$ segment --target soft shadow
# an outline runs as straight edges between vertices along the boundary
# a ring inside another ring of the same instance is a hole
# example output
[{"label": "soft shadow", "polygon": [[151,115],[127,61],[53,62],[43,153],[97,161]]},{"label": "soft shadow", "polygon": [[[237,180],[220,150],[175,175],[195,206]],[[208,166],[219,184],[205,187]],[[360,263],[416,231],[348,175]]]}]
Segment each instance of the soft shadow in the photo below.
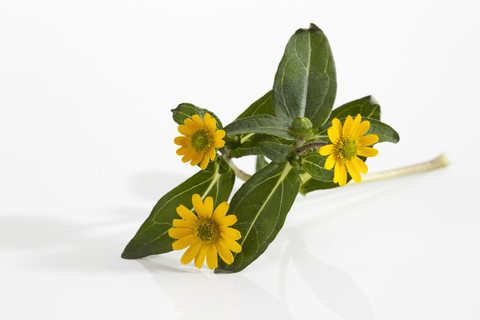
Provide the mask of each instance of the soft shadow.
[{"label": "soft shadow", "polygon": [[[139,260],[139,263],[149,271],[161,291],[175,303],[175,309],[182,314],[181,319],[281,319],[294,319],[284,303],[261,287],[241,274],[215,274],[196,269],[192,267],[178,268],[178,258],[171,261],[167,258],[162,257],[162,263],[156,261],[152,258]],[[171,267],[169,262],[177,267]]]},{"label": "soft shadow", "polygon": [[[281,241],[275,248],[285,248],[283,253],[279,279],[280,296],[286,305],[287,301],[286,282],[288,281],[287,266],[292,263],[306,284],[319,301],[340,317],[347,320],[370,320],[375,319],[374,311],[368,299],[354,279],[341,269],[323,262],[308,251],[304,239],[304,235],[310,232],[314,232],[318,226],[343,215],[355,215],[368,210],[369,203],[381,197],[387,197],[392,194],[411,187],[412,183],[416,184],[425,182],[425,176],[421,177],[407,177],[385,181],[378,183],[374,182],[362,185],[355,185],[340,189],[332,190],[310,194],[296,203],[292,210],[299,214],[305,211],[313,212],[311,208],[318,208],[318,212],[306,217],[304,221],[294,226],[289,227],[288,222],[277,239]],[[326,202],[329,206],[323,206]],[[325,207],[329,209],[321,211]],[[435,175],[430,178],[435,179]]]},{"label": "soft shadow", "polygon": [[99,211],[98,216],[112,216],[112,219],[101,219],[109,222],[89,223],[81,223],[73,219],[63,218],[52,218],[46,215],[20,213],[0,216],[0,249],[4,255],[14,257],[7,262],[18,268],[32,269],[57,272],[101,272],[124,271],[136,268],[120,257],[120,252],[132,235],[128,230],[128,226],[137,222],[140,213],[145,213],[145,209],[126,209],[107,211]]},{"label": "soft shadow", "polygon": [[308,251],[303,237],[310,232],[315,232],[318,226],[336,219],[340,216],[359,214],[363,211],[368,210],[368,204],[378,198],[387,196],[394,191],[398,191],[411,185],[411,181],[398,179],[400,180],[360,185],[355,185],[340,189],[309,194],[306,198],[299,199],[292,209],[298,215],[308,211],[307,217],[302,218],[300,223],[294,226],[288,226],[288,219],[285,227],[277,239],[280,243],[275,248],[284,248],[279,278],[280,297],[287,303],[288,292],[286,284],[288,280],[287,265],[293,264],[295,268],[313,294],[318,298],[319,302],[343,319],[350,320],[371,320],[375,319],[374,311],[368,299],[354,279],[343,270],[322,261]]},{"label": "soft shadow", "polygon": [[88,214],[92,219],[75,219],[76,215],[82,212],[71,211],[63,216],[49,214],[20,212],[16,213],[4,214],[0,215],[0,250],[14,257],[7,262],[19,268],[59,272],[108,272],[136,270],[138,265],[127,260],[121,259],[120,255],[126,245],[150,213],[157,200],[184,180],[183,176],[166,172],[144,172],[130,178],[132,189],[138,196],[150,200],[144,207],[140,207],[100,209],[92,208]]},{"label": "soft shadow", "polygon": [[[188,177],[183,175],[175,174],[168,172],[149,171],[145,172],[139,173],[131,177],[131,187],[133,192],[140,197],[150,201],[157,201],[165,194],[188,178]],[[152,207],[154,204],[152,202]]]},{"label": "soft shadow", "polygon": [[[300,241],[298,242],[291,242],[286,249],[284,263],[292,261],[304,281],[309,288],[317,297],[319,301],[342,319],[349,320],[373,320],[375,317],[372,306],[363,292],[354,279],[341,269],[325,263],[313,257],[308,251],[304,242]],[[285,268],[280,275],[281,290],[285,290]],[[286,303],[287,291],[280,294]]]}]

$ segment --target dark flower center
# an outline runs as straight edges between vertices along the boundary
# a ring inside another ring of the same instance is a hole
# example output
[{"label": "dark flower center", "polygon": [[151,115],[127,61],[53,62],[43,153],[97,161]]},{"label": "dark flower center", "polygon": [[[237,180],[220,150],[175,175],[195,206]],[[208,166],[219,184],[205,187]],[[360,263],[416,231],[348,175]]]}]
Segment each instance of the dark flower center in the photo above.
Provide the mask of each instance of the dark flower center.
[{"label": "dark flower center", "polygon": [[211,146],[213,142],[213,138],[210,133],[205,129],[204,129],[196,131],[192,136],[191,141],[192,148],[196,151],[199,152],[204,152],[208,151]]},{"label": "dark flower center", "polygon": [[347,160],[349,160],[353,158],[357,155],[357,146],[355,140],[347,140],[342,142],[339,147],[339,152],[342,157]]},{"label": "dark flower center", "polygon": [[198,227],[197,232],[198,237],[203,241],[215,241],[219,238],[220,232],[220,228],[216,221],[215,221],[211,219],[200,218]]}]

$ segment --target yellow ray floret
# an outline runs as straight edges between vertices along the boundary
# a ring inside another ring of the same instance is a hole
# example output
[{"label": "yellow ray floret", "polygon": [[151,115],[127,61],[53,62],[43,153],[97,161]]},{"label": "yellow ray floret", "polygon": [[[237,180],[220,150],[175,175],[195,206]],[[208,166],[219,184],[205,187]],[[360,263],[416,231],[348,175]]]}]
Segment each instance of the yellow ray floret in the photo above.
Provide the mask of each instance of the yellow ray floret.
[{"label": "yellow ray floret", "polygon": [[367,164],[357,156],[369,157],[373,157],[378,154],[378,150],[368,147],[378,142],[379,138],[376,134],[365,135],[371,126],[369,121],[362,121],[361,116],[359,113],[354,119],[350,116],[347,117],[343,126],[338,118],[332,119],[332,126],[328,130],[328,134],[331,144],[321,147],[319,150],[320,155],[328,156],[325,163],[325,168],[329,170],[334,169],[334,175],[333,182],[337,183],[341,186],[345,186],[347,179],[347,171],[355,182],[361,182],[361,177],[360,172],[366,174],[368,170]]},{"label": "yellow ray floret", "polygon": [[184,124],[178,126],[178,131],[183,135],[175,138],[173,143],[182,146],[175,152],[182,157],[182,162],[189,162],[193,166],[199,164],[202,169],[206,168],[210,160],[213,161],[216,156],[216,148],[220,148],[224,146],[225,143],[223,139],[225,132],[224,130],[216,130],[216,120],[210,114],[206,113],[203,118],[203,120],[197,115],[193,115],[191,119],[185,119]]},{"label": "yellow ray floret", "polygon": [[238,221],[235,215],[226,215],[230,205],[226,202],[222,202],[214,209],[213,197],[207,197],[203,202],[199,194],[192,195],[192,202],[195,213],[183,205],[178,206],[176,210],[182,219],[173,219],[174,228],[169,229],[169,236],[177,240],[172,244],[173,250],[181,250],[187,248],[181,259],[182,264],[187,264],[195,259],[194,263],[196,267],[201,268],[206,258],[208,267],[212,269],[216,268],[218,264],[218,254],[226,264],[231,264],[234,259],[232,252],[239,253],[242,249],[241,245],[235,241],[242,237],[239,231],[230,227]]}]

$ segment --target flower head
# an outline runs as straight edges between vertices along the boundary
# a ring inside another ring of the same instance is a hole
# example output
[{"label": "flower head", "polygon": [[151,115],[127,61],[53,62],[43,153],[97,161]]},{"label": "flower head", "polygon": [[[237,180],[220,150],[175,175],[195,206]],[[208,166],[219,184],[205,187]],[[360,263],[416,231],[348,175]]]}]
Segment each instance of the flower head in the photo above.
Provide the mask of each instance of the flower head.
[{"label": "flower head", "polygon": [[181,261],[184,264],[189,264],[194,258],[196,267],[201,268],[206,257],[208,268],[213,269],[218,266],[217,253],[225,263],[231,264],[234,259],[231,251],[236,253],[241,252],[242,248],[235,240],[241,239],[241,235],[239,231],[229,227],[236,223],[237,219],[235,215],[226,215],[230,205],[226,202],[222,202],[213,210],[214,205],[212,197],[207,197],[203,203],[199,194],[192,195],[192,201],[196,214],[183,205],[178,206],[176,211],[184,219],[173,219],[174,228],[169,229],[169,236],[177,240],[172,244],[173,250],[180,250],[189,247],[182,256]]},{"label": "flower head", "polygon": [[378,150],[367,146],[375,144],[379,139],[377,135],[373,134],[365,135],[371,126],[369,121],[361,121],[361,116],[359,113],[354,119],[350,116],[347,117],[343,126],[338,118],[333,118],[332,125],[328,130],[328,134],[329,138],[332,143],[320,148],[319,153],[324,156],[328,156],[325,163],[325,167],[328,171],[335,167],[333,182],[337,183],[341,186],[345,186],[347,179],[347,171],[355,182],[361,182],[361,177],[360,172],[366,174],[368,170],[367,164],[357,156],[369,157],[373,157],[378,154]]},{"label": "flower head", "polygon": [[214,160],[216,156],[216,148],[220,148],[224,146],[225,143],[223,139],[225,132],[224,130],[216,130],[216,120],[207,113],[203,116],[203,120],[197,115],[193,115],[192,119],[185,119],[184,124],[178,126],[178,130],[183,136],[175,137],[174,143],[181,146],[176,152],[179,155],[183,155],[182,160],[184,163],[190,161],[190,165],[194,166],[200,163],[200,167],[205,170],[210,160]]}]

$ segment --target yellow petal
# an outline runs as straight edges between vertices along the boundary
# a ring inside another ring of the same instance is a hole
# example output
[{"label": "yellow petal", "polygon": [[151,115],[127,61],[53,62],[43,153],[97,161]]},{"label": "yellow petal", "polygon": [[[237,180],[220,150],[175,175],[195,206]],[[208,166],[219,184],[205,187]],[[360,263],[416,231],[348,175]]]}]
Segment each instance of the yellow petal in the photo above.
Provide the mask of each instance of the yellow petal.
[{"label": "yellow petal", "polygon": [[338,118],[334,118],[332,121],[332,127],[329,128],[327,132],[330,140],[333,144],[337,144],[339,141],[342,135],[342,125],[339,119]]},{"label": "yellow petal", "polygon": [[208,154],[204,154],[203,157],[203,159],[201,161],[200,166],[202,170],[205,170],[208,165],[209,161],[209,157]]},{"label": "yellow petal", "polygon": [[373,157],[378,155],[378,150],[370,147],[358,147],[357,150],[357,154],[361,156],[368,157]]},{"label": "yellow petal", "polygon": [[196,215],[190,210],[183,205],[181,205],[176,208],[176,212],[183,218],[187,220],[190,220],[196,222],[198,219]]},{"label": "yellow petal", "polygon": [[205,260],[206,252],[206,245],[204,244],[202,244],[200,248],[200,249],[195,257],[195,266],[200,269],[201,269]]},{"label": "yellow petal", "polygon": [[214,134],[214,139],[216,140],[223,139],[225,135],[226,134],[224,130],[217,130]]},{"label": "yellow petal", "polygon": [[207,218],[210,218],[212,216],[213,210],[213,204],[214,206],[213,198],[211,197],[207,197],[204,201],[204,208],[206,215]]},{"label": "yellow petal", "polygon": [[205,218],[207,218],[207,214],[205,209],[204,204],[199,194],[194,194],[192,197],[192,203],[196,213],[197,213],[198,217]]},{"label": "yellow petal", "polygon": [[334,174],[333,181],[334,183],[338,183],[339,173],[340,163],[344,160],[340,160],[335,163],[336,164],[334,170]]},{"label": "yellow petal", "polygon": [[336,163],[335,156],[336,155],[332,154],[328,156],[325,163],[325,169],[330,170],[334,167],[335,163]]},{"label": "yellow petal", "polygon": [[228,249],[232,251],[233,252],[237,253],[241,252],[242,248],[241,245],[236,242],[236,241],[229,238],[222,238],[221,240],[222,244],[226,245]]},{"label": "yellow petal", "polygon": [[184,228],[193,229],[195,226],[195,222],[191,220],[175,219],[173,219],[173,226],[177,227],[178,228]]},{"label": "yellow petal", "polygon": [[362,118],[360,114],[357,114],[357,115],[354,119],[352,126],[350,130],[350,135],[352,136],[356,135],[355,134],[358,130],[359,126],[361,122],[361,118]]},{"label": "yellow petal", "polygon": [[223,226],[227,227],[232,225],[236,223],[237,222],[237,218],[236,216],[232,214],[233,215],[228,215],[218,220],[218,224],[221,226]]},{"label": "yellow petal", "polygon": [[349,114],[346,119],[343,128],[343,137],[350,136],[351,129],[353,124],[353,119]]},{"label": "yellow petal", "polygon": [[190,127],[186,125],[179,125],[178,128],[178,132],[185,136],[192,136],[195,131]]},{"label": "yellow petal", "polygon": [[213,145],[216,148],[220,148],[224,147],[225,143],[225,141],[223,140],[214,140]]},{"label": "yellow petal", "polygon": [[203,153],[194,153],[192,157],[192,159],[190,163],[191,166],[194,166],[198,164],[203,158]]},{"label": "yellow petal", "polygon": [[357,142],[358,146],[363,147],[367,146],[372,145],[378,142],[379,138],[377,135],[373,134],[368,134],[370,135],[363,136],[357,139]]},{"label": "yellow petal", "polygon": [[319,148],[319,154],[323,156],[326,156],[331,154],[334,153],[335,149],[335,145],[331,144],[329,144],[324,146],[323,146]]},{"label": "yellow petal", "polygon": [[206,113],[204,116],[204,127],[213,135],[215,131],[216,127],[216,122],[215,118],[211,117],[210,114]]},{"label": "yellow petal", "polygon": [[184,136],[180,136],[175,138],[174,139],[174,143],[181,146],[186,146],[190,145],[191,139],[192,138]]},{"label": "yellow petal", "polygon": [[334,178],[334,182],[337,182],[340,186],[344,186],[346,184],[347,176],[347,171],[345,163],[342,161],[337,161],[335,167]]},{"label": "yellow petal", "polygon": [[190,118],[186,118],[184,121],[184,125],[193,131],[192,132],[192,133],[196,131],[195,129],[195,125],[192,119]]},{"label": "yellow petal", "polygon": [[203,118],[203,122],[205,123],[210,121],[212,118],[210,114],[209,113],[205,113]]},{"label": "yellow petal", "polygon": [[181,147],[177,149],[176,152],[177,155],[185,155],[190,152],[189,151],[190,149],[185,147]]},{"label": "yellow petal", "polygon": [[220,241],[215,244],[216,250],[217,248],[218,253],[223,261],[227,264],[231,264],[234,260],[234,258],[232,254],[222,242],[221,243]]},{"label": "yellow petal", "polygon": [[222,148],[225,144],[225,140],[224,142],[223,138],[225,135],[225,131],[223,130],[218,130],[214,133],[213,142],[213,146],[216,148]]},{"label": "yellow petal", "polygon": [[216,156],[216,152],[214,147],[212,145],[208,151],[209,156],[211,161],[213,161],[214,160]]},{"label": "yellow petal", "polygon": [[215,269],[218,265],[217,251],[214,245],[213,244],[209,244],[206,249],[206,253],[207,265],[210,269]]},{"label": "yellow petal", "polygon": [[181,258],[181,263],[184,264],[189,264],[194,258],[197,255],[200,248],[202,244],[201,241],[197,241],[191,245],[185,252]]},{"label": "yellow petal", "polygon": [[196,235],[192,234],[178,240],[174,242],[173,242],[172,246],[173,250],[181,250],[191,245],[197,239]]},{"label": "yellow petal", "polygon": [[195,114],[195,115],[192,116],[192,119],[195,126],[196,130],[199,130],[204,128],[204,124],[202,120],[199,116]]},{"label": "yellow petal", "polygon": [[368,121],[363,121],[359,126],[356,133],[354,134],[357,136],[362,136],[366,133],[367,133],[370,127],[370,122]]},{"label": "yellow petal", "polygon": [[237,230],[232,228],[226,227],[228,228],[223,228],[221,229],[222,235],[223,237],[227,237],[233,240],[237,240],[241,238],[241,233]]},{"label": "yellow petal", "polygon": [[355,156],[355,157],[351,159],[352,163],[357,170],[364,174],[365,174],[368,172],[368,168],[364,161],[363,161],[359,158]]},{"label": "yellow petal", "polygon": [[182,228],[172,228],[168,230],[168,232],[169,236],[175,239],[180,239],[184,237],[189,235],[194,234],[192,229]]},{"label": "yellow petal", "polygon": [[185,163],[190,161],[193,158],[191,157],[195,154],[192,152],[188,152],[182,157],[181,161]]},{"label": "yellow petal", "polygon": [[346,162],[348,172],[354,181],[357,183],[361,182],[361,176],[359,172],[354,166],[351,161],[347,161],[347,164]]},{"label": "yellow petal", "polygon": [[229,208],[229,204],[226,202],[221,202],[216,208],[212,216],[212,219],[216,221],[217,221],[226,215],[227,212]]}]

